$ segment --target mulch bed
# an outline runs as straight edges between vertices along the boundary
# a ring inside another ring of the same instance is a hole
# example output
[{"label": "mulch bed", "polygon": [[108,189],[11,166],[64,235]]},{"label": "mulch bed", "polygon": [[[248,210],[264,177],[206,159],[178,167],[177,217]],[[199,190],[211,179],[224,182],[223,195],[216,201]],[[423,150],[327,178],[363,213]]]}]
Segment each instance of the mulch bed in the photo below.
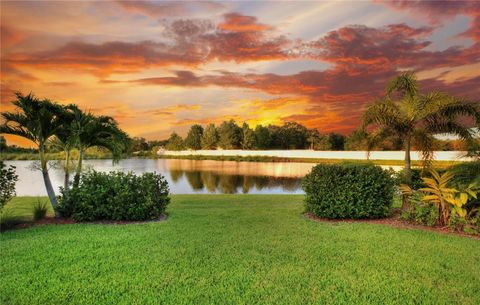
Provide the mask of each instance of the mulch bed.
[{"label": "mulch bed", "polygon": [[474,235],[452,230],[447,227],[433,226],[433,227],[416,224],[405,221],[400,218],[400,210],[395,210],[392,216],[388,218],[376,219],[332,219],[322,218],[317,216],[310,213],[304,213],[303,216],[308,219],[319,222],[330,223],[364,223],[377,224],[389,226],[404,229],[415,229],[419,230],[435,232],[443,234],[453,235],[465,237],[480,240],[480,235]]},{"label": "mulch bed", "polygon": [[76,222],[71,218],[57,218],[49,217],[36,221],[30,221],[24,222],[7,229],[0,231],[7,231],[12,230],[23,229],[38,226],[52,224],[58,225],[73,224],[98,224],[117,225],[140,224],[156,222],[163,221],[167,219],[167,215],[163,213],[158,219],[143,221],[113,221],[107,220],[87,222]]}]

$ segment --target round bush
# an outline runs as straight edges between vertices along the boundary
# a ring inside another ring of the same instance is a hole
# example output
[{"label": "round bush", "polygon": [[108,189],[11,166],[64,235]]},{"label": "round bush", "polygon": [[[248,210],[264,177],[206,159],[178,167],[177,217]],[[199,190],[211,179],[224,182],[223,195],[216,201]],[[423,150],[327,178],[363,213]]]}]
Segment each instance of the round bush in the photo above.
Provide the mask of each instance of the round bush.
[{"label": "round bush", "polygon": [[357,165],[337,165],[319,164],[313,168],[311,172],[303,179],[302,184],[303,189],[306,193],[305,197],[306,211],[320,217],[335,219],[350,218],[354,219],[369,218],[379,218],[387,216],[390,214],[394,190],[394,180],[387,171],[383,171],[381,167],[367,164]]},{"label": "round bush", "polygon": [[62,189],[62,196],[59,202],[58,211],[64,217],[72,217],[76,221],[112,220],[117,221],[122,220],[133,221],[137,221],[157,219],[165,212],[167,206],[170,201],[168,184],[162,175],[154,173],[145,173],[138,176],[131,173],[115,172],[105,173],[93,171],[89,171],[81,176],[79,187],[74,187],[67,191]]}]

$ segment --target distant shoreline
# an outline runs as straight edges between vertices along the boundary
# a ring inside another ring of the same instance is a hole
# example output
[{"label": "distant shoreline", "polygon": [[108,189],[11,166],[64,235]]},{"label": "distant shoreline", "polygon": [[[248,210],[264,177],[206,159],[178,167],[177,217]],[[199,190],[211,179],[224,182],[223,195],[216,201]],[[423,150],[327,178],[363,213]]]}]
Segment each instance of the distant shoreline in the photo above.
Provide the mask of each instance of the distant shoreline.
[{"label": "distant shoreline", "polygon": [[[222,156],[200,155],[159,155],[156,159],[169,159],[192,160],[230,161],[245,162],[288,162],[311,163],[326,163],[330,164],[343,163],[372,163],[377,165],[392,166],[404,166],[404,161],[400,160],[369,160],[347,159],[312,158],[289,158],[265,156]],[[444,168],[456,164],[469,161],[433,161],[432,165],[439,168]],[[412,166],[417,167],[422,166],[421,161],[412,161]]]},{"label": "distant shoreline", "polygon": [[[324,152],[318,151],[305,151],[307,155],[320,154],[334,154],[334,157],[292,157],[287,155],[295,156],[303,151],[287,150],[283,151],[271,151],[277,153],[282,152],[285,156],[265,155],[257,155],[260,153],[270,153],[267,151],[243,151],[244,154],[251,153],[253,155],[240,155],[241,151],[214,151],[217,155],[208,154],[210,151],[183,151],[175,152],[167,151],[163,154],[155,154],[151,152],[142,152],[123,157],[123,159],[164,159],[197,160],[227,161],[250,162],[289,162],[312,163],[327,163],[331,164],[348,162],[349,163],[364,163],[369,162],[377,165],[392,166],[403,166],[405,162],[401,159],[390,159],[383,157],[383,159],[376,159],[374,154],[379,153],[392,154],[399,153],[390,151],[380,152],[372,152],[371,159],[369,160],[357,158],[340,158],[339,154],[348,154],[347,150],[338,152],[328,151]],[[0,160],[6,161],[39,160],[38,154],[34,153],[15,153],[11,152],[7,153],[0,153]],[[457,159],[458,160],[434,160],[432,164],[436,167],[447,167],[451,165],[470,161]],[[113,157],[108,153],[93,153],[85,155],[85,159],[110,159]],[[64,160],[63,153],[48,153],[46,157],[50,160]],[[412,152],[412,166],[422,166],[421,161],[413,158],[416,152]],[[365,153],[360,151],[352,151],[353,154]]]}]

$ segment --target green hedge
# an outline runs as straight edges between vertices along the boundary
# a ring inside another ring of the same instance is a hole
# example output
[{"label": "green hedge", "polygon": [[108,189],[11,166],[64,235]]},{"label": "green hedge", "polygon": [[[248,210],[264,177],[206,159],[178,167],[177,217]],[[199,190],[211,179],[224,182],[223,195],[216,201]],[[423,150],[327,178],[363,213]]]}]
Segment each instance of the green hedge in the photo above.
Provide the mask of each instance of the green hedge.
[{"label": "green hedge", "polygon": [[349,218],[357,219],[366,218],[380,218],[390,215],[394,191],[394,181],[390,174],[379,166],[371,165],[337,165],[319,164],[313,168],[311,172],[303,179],[302,184],[303,189],[306,193],[305,197],[306,211],[320,217],[336,219]]},{"label": "green hedge", "polygon": [[81,176],[81,181],[78,187],[74,187],[67,192],[62,189],[62,196],[59,202],[58,211],[64,217],[71,217],[76,221],[112,220],[117,221],[121,220],[136,221],[158,219],[165,211],[167,206],[170,201],[168,184],[162,175],[154,173],[148,173],[138,176],[131,173],[115,172],[105,173],[93,171],[89,171]]}]

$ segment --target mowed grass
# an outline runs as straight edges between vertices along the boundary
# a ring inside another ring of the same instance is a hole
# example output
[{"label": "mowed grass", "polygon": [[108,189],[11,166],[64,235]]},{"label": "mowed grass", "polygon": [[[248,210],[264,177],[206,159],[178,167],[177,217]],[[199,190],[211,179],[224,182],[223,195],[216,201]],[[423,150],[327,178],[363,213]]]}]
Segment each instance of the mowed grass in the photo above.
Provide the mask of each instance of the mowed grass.
[{"label": "mowed grass", "polygon": [[[169,217],[165,222],[123,225],[80,224],[66,225],[48,225],[6,232],[1,235],[0,278],[1,304],[480,304],[480,241],[472,239],[423,231],[399,229],[381,225],[360,223],[318,223],[302,217],[302,196],[294,195],[176,195],[168,209]],[[35,198],[20,199],[11,203],[25,206]]]}]

